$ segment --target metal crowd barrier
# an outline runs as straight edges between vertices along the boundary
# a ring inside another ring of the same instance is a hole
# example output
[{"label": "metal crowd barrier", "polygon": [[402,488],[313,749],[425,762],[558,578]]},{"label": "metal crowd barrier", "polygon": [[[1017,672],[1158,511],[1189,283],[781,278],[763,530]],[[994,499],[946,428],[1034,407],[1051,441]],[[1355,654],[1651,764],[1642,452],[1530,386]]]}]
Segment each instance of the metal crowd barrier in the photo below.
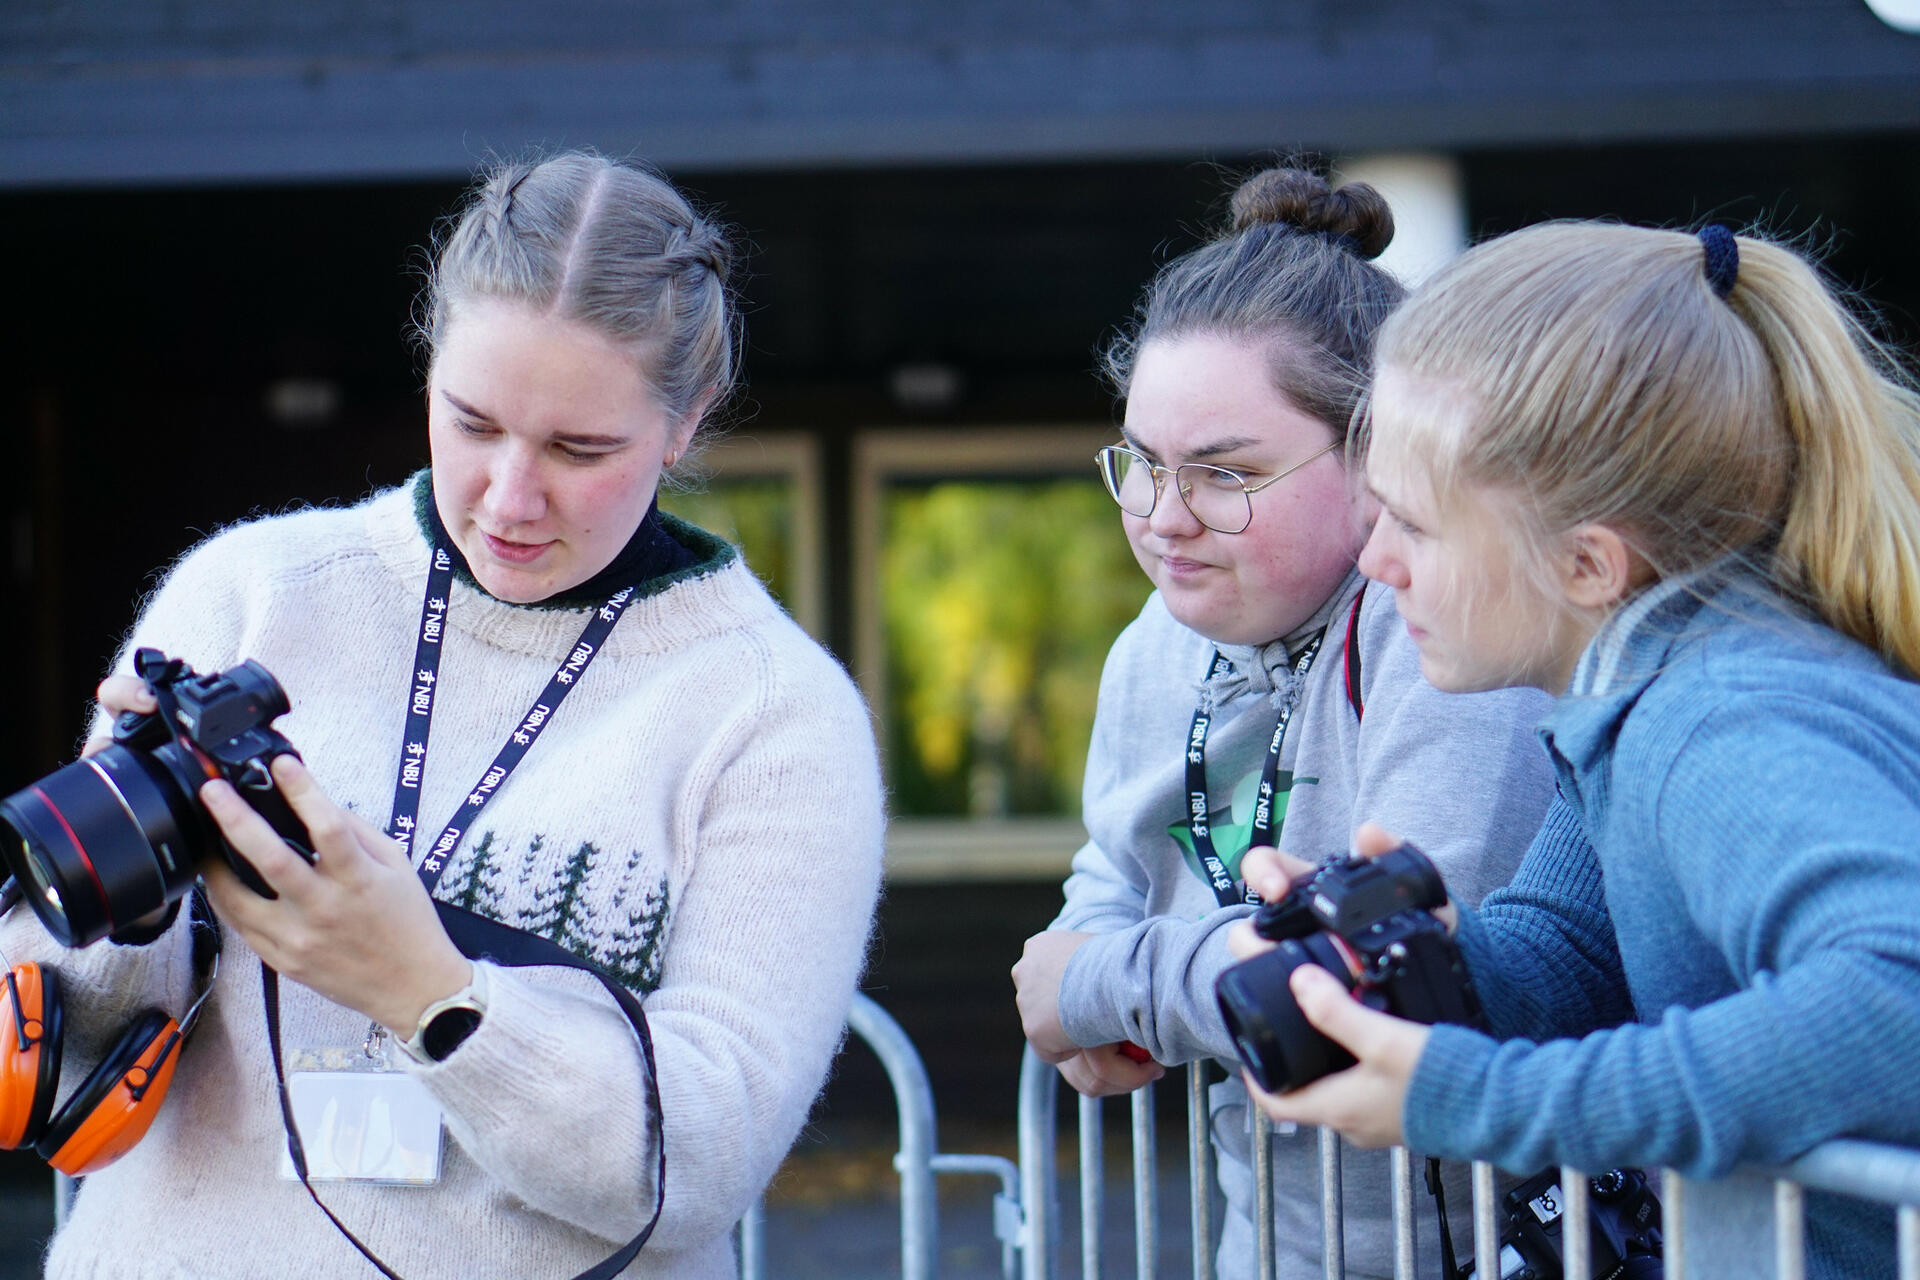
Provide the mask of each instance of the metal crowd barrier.
[{"label": "metal crowd barrier", "polygon": [[[1803,1280],[1806,1274],[1804,1201],[1806,1190],[1838,1193],[1896,1207],[1898,1280],[1920,1280],[1920,1150],[1837,1139],[1780,1168],[1743,1168],[1722,1179],[1693,1181],[1668,1170],[1660,1172],[1665,1276],[1671,1280]],[[1056,1280],[1060,1275],[1060,1181],[1056,1165],[1058,1073],[1027,1049],[1019,1086],[1020,1242],[1023,1280]],[[1214,1184],[1204,1062],[1187,1067],[1190,1274],[1198,1280],[1213,1280],[1218,1232],[1213,1216]],[[1134,1277],[1153,1280],[1159,1273],[1153,1085],[1129,1095],[1133,1139]],[[1101,1250],[1105,1217],[1102,1100],[1075,1097],[1079,1107],[1080,1280],[1100,1280],[1107,1267]],[[1438,1257],[1415,1257],[1413,1162],[1405,1148],[1393,1148],[1390,1168],[1395,1280],[1431,1280],[1442,1272]],[[1320,1135],[1324,1278],[1344,1280],[1340,1139],[1324,1129]],[[1270,1125],[1256,1109],[1254,1137],[1257,1273],[1264,1280],[1276,1274]],[[1486,1163],[1472,1165],[1474,1275],[1502,1276],[1494,1170]],[[1594,1280],[1587,1231],[1565,1231],[1565,1280]],[[1565,1221],[1586,1222],[1590,1195],[1583,1173],[1561,1169]]]},{"label": "metal crowd barrier", "polygon": [[[1017,1104],[1018,1164],[999,1156],[938,1153],[933,1096],[923,1062],[904,1030],[870,998],[856,993],[848,1026],[879,1058],[895,1093],[901,1141],[894,1163],[901,1180],[901,1280],[935,1280],[938,1268],[937,1174],[997,1176],[994,1220],[1005,1280],[1058,1280],[1060,1268],[1060,1181],[1057,1164],[1059,1073],[1027,1048],[1022,1063]],[[1837,1139],[1780,1168],[1743,1167],[1724,1179],[1694,1180],[1661,1170],[1665,1277],[1674,1280],[1804,1280],[1806,1272],[1804,1198],[1808,1190],[1836,1193],[1895,1207],[1898,1280],[1920,1280],[1920,1150]],[[1186,1068],[1190,1273],[1197,1280],[1214,1280],[1218,1226],[1213,1215],[1214,1185],[1205,1063]],[[1130,1095],[1135,1280],[1156,1280],[1158,1273],[1158,1160],[1152,1084]],[[1102,1280],[1105,1216],[1103,1100],[1076,1096],[1079,1119],[1080,1280]],[[1428,1280],[1439,1273],[1439,1261],[1415,1256],[1413,1163],[1405,1148],[1393,1148],[1390,1168],[1395,1280]],[[1321,1130],[1323,1277],[1345,1280],[1340,1139]],[[1260,1280],[1276,1276],[1270,1125],[1256,1109],[1254,1136],[1256,1254]],[[1472,1165],[1474,1275],[1502,1275],[1493,1167]],[[742,1280],[767,1280],[763,1206],[757,1204],[737,1229]],[[1587,1232],[1565,1231],[1565,1280],[1594,1280]],[[1586,1221],[1589,1192],[1582,1172],[1563,1167],[1564,1214],[1569,1222]],[[56,1225],[65,1222],[75,1184],[55,1175]]]},{"label": "metal crowd barrier", "polygon": [[[998,1178],[1001,1187],[994,1200],[995,1235],[1002,1243],[1002,1272],[1006,1280],[1014,1280],[1024,1241],[1020,1211],[1019,1173],[1013,1161],[1001,1156],[938,1153],[934,1101],[922,1058],[898,1023],[867,996],[856,993],[849,1017],[849,1030],[873,1051],[886,1071],[895,1094],[901,1143],[893,1163],[901,1181],[901,1280],[935,1280],[938,1256],[938,1220],[935,1181],[939,1174],[985,1175]],[[767,1273],[763,1204],[757,1204],[740,1222],[738,1233],[742,1280],[765,1280]]]}]

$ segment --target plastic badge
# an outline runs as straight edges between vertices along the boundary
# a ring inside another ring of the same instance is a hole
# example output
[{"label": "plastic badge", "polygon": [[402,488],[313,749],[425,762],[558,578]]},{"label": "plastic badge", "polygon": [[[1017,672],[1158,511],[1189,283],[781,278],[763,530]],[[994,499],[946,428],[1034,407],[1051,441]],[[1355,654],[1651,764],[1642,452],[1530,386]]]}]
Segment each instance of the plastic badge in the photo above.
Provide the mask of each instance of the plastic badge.
[{"label": "plastic badge", "polygon": [[[442,1108],[421,1082],[386,1062],[384,1055],[370,1056],[362,1049],[299,1050],[290,1055],[288,1082],[294,1117],[302,1141],[311,1182],[362,1182],[391,1185],[428,1186],[439,1180],[444,1130]],[[298,1180],[290,1154],[282,1151],[280,1173],[283,1179]]]}]

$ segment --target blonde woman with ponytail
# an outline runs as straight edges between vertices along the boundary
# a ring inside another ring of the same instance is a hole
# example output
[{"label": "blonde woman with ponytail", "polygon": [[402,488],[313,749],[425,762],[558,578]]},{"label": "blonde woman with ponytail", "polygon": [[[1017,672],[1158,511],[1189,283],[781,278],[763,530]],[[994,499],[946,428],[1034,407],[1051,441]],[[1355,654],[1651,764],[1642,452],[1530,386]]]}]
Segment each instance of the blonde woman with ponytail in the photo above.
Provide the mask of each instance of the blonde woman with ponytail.
[{"label": "blonde woman with ponytail", "polygon": [[[1513,886],[1457,911],[1457,932],[1493,1031],[1410,1024],[1361,1007],[1322,971],[1298,969],[1292,990],[1312,1023],[1356,1054],[1358,1066],[1260,1102],[1277,1119],[1332,1125],[1356,1139],[1515,1168],[1659,1165],[1710,1178],[1744,1163],[1784,1161],[1839,1135],[1917,1144],[1920,1137],[1920,550],[1920,412],[1910,383],[1806,261],[1783,247],[1711,226],[1699,234],[1559,223],[1509,235],[1464,254],[1387,323],[1364,451],[1367,481],[1383,506],[1360,567],[1393,590],[1430,680],[1453,692],[1530,684],[1560,695],[1542,728],[1561,791]],[[1817,1193],[1808,1198],[1810,1275],[1893,1275],[1892,1214]],[[1249,881],[1272,896],[1299,866],[1265,852],[1249,857]],[[1359,843],[1377,853],[1394,837],[1370,827]],[[1245,929],[1233,941],[1243,956],[1265,945]]]}]

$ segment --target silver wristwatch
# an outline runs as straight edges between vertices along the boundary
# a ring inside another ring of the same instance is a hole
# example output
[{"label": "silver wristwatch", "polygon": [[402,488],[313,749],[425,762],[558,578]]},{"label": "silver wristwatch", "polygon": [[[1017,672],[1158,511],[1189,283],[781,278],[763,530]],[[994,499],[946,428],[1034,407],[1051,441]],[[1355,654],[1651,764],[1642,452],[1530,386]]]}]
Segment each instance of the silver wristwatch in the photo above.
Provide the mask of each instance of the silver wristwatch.
[{"label": "silver wristwatch", "polygon": [[397,1044],[400,1050],[417,1063],[428,1064],[443,1062],[477,1029],[487,1009],[487,981],[485,968],[474,963],[472,980],[466,987],[450,996],[430,1004],[423,1012],[410,1038]]}]

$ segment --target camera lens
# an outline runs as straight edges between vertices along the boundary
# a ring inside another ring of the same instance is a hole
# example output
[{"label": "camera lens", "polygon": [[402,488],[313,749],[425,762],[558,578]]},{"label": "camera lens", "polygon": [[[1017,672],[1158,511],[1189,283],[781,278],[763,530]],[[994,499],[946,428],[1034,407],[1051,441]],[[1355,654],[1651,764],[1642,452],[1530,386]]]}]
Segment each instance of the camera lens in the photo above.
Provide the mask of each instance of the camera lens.
[{"label": "camera lens", "polygon": [[1305,964],[1318,964],[1350,985],[1354,969],[1327,934],[1317,934],[1307,938],[1282,940],[1274,949],[1223,971],[1215,986],[1221,1013],[1251,1076],[1265,1091],[1287,1091],[1354,1064],[1354,1059],[1344,1049],[1312,1027],[1294,999],[1288,985],[1292,971]]},{"label": "camera lens", "polygon": [[20,841],[20,855],[29,874],[28,882],[36,892],[46,898],[53,910],[64,913],[64,908],[58,888],[42,857],[33,847]]},{"label": "camera lens", "polygon": [[181,783],[171,775],[166,754],[181,754],[171,745],[145,757],[118,745],[68,765],[0,802],[0,853],[41,922],[58,941],[70,947],[86,946],[179,899],[190,889],[195,873],[185,830],[194,817]]}]

